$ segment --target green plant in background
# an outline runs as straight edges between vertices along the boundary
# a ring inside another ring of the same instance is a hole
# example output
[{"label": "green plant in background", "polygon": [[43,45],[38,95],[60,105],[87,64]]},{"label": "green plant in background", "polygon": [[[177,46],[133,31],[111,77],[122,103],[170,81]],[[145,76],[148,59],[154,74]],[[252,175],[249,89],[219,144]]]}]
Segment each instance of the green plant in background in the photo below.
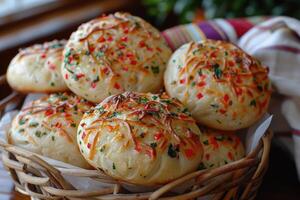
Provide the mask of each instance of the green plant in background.
[{"label": "green plant in background", "polygon": [[165,20],[171,13],[176,15],[179,19],[180,23],[185,23],[190,22],[194,19],[197,8],[203,10],[205,18],[210,19],[219,17],[223,18],[242,17],[260,15],[284,15],[294,17],[300,19],[300,0],[142,0],[147,10],[148,15],[156,20],[157,25],[163,24]]}]

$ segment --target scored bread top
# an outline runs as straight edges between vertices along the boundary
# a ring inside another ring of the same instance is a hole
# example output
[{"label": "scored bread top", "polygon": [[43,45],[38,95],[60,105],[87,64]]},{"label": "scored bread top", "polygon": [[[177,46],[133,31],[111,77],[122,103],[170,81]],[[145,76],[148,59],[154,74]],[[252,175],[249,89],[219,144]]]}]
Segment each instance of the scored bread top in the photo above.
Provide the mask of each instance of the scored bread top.
[{"label": "scored bread top", "polygon": [[168,94],[172,97],[178,98],[181,101],[188,107],[196,121],[210,127],[222,130],[235,130],[247,127],[254,123],[266,112],[269,102],[271,94],[270,83],[268,76],[268,69],[261,65],[258,60],[250,56],[234,45],[223,41],[206,40],[197,43],[191,42],[184,45],[175,52],[170,59],[165,72],[164,77],[165,87]]},{"label": "scored bread top", "polygon": [[108,97],[91,112],[85,114],[78,128],[78,142],[82,153],[91,165],[118,179],[135,184],[148,185],[154,185],[168,182],[196,169],[202,158],[202,147],[199,136],[201,134],[198,127],[186,108],[184,108],[180,102],[165,95],[159,95],[147,93],[140,93],[126,92],[126,93]]},{"label": "scored bread top", "polygon": [[171,54],[171,51],[160,34],[160,32],[141,18],[125,13],[117,13],[94,19],[80,26],[71,36],[66,46],[64,53],[64,61],[62,69],[62,73],[67,84],[74,93],[91,101],[99,103],[105,98],[113,94],[118,94],[126,91],[149,92],[158,92],[163,86],[163,74],[167,62]]}]

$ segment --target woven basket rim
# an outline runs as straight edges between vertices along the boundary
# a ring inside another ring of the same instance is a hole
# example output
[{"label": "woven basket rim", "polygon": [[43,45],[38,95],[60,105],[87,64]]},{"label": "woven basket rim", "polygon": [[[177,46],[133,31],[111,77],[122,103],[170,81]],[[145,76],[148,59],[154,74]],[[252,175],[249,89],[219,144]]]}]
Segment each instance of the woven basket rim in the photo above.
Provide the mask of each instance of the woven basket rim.
[{"label": "woven basket rim", "polygon": [[[217,168],[201,170],[192,172],[166,184],[161,186],[153,192],[131,193],[122,193],[122,186],[128,183],[116,180],[102,172],[96,169],[84,169],[77,167],[58,167],[50,165],[44,157],[8,143],[0,140],[0,149],[3,151],[2,158],[3,163],[10,173],[17,189],[24,193],[36,198],[57,199],[62,197],[66,197],[70,199],[78,198],[83,199],[96,199],[96,197],[113,200],[118,199],[157,199],[167,195],[166,199],[191,199],[209,194],[213,194],[215,199],[229,199],[230,195],[238,195],[240,199],[249,199],[254,198],[259,185],[267,168],[271,141],[273,135],[271,131],[267,130],[256,148],[242,159],[230,163]],[[111,184],[111,187],[92,191],[77,190],[73,185],[64,179],[63,175],[67,175],[77,177],[88,177],[98,181]],[[0,101],[0,112],[5,109],[6,105],[13,102],[19,102],[24,95],[14,91],[11,94]],[[190,191],[182,194],[168,194],[171,190],[179,185],[186,184],[192,180],[193,186]],[[0,85],[7,84],[5,75],[0,77]],[[239,191],[241,186],[243,186],[242,191]]]}]

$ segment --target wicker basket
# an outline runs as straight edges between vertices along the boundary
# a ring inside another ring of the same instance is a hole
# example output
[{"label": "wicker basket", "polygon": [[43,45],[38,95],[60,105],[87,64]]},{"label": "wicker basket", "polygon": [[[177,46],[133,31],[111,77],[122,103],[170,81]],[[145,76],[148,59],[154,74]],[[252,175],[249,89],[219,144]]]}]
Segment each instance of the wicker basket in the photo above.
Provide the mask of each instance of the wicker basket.
[{"label": "wicker basket", "polygon": [[[232,200],[233,199],[254,199],[261,182],[268,166],[269,153],[272,136],[271,132],[267,131],[256,149],[245,157],[240,160],[231,163],[218,168],[202,170],[191,173],[160,187],[153,192],[135,193],[131,193],[122,187],[123,183],[113,179],[100,171],[96,170],[88,170],[75,168],[55,167],[46,162],[41,156],[24,150],[15,146],[0,142],[0,146],[2,150],[2,159],[4,165],[10,173],[17,190],[21,192],[29,195],[34,199],[76,199],[91,200],[98,199],[113,200],[120,199],[124,200],[139,199],[172,199],[176,200],[189,199],[195,199],[202,196],[209,195],[213,200],[224,199]],[[111,183],[109,187],[91,191],[76,190],[74,186],[65,179],[61,174],[77,177],[88,177],[96,181],[107,183]],[[23,98],[20,94],[14,92],[0,102],[0,113],[2,113],[10,102],[14,102],[20,104]],[[181,185],[187,185],[193,183],[183,194],[177,194],[170,191],[175,188]],[[0,82],[2,88],[6,83],[5,76],[1,76]]]}]

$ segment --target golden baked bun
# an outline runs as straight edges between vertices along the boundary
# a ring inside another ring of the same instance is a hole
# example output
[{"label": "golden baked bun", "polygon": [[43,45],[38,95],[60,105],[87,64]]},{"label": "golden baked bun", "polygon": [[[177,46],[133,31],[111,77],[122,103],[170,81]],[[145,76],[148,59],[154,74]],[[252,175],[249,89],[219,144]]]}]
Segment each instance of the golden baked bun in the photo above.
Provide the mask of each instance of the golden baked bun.
[{"label": "golden baked bun", "polygon": [[45,93],[67,91],[68,89],[62,77],[61,72],[62,54],[66,41],[62,40],[55,40],[50,42],[46,42],[43,44],[39,44],[28,47],[20,50],[10,63],[7,72],[7,80],[10,86],[14,89],[23,93],[38,92]]},{"label": "golden baked bun", "polygon": [[117,13],[95,19],[81,25],[71,36],[66,46],[64,53],[64,61],[62,71],[65,81],[70,89],[76,94],[85,98],[90,101],[99,103],[105,98],[113,94],[118,94],[126,91],[149,92],[158,92],[163,86],[163,74],[168,60],[171,55],[171,51],[160,34],[160,32],[141,18],[133,16],[127,13]]},{"label": "golden baked bun", "polygon": [[147,93],[141,93],[125,92],[125,93],[112,96],[107,98],[93,109],[89,114],[85,114],[79,125],[77,138],[82,154],[91,165],[102,170],[109,175],[117,179],[130,183],[149,186],[166,183],[194,170],[196,170],[202,159],[203,152],[201,142],[199,137],[201,133],[194,120],[178,100],[170,98],[165,95],[159,95]]},{"label": "golden baked bun", "polygon": [[85,111],[91,108],[91,103],[70,93],[53,93],[55,94],[48,95],[30,103],[23,109],[19,113],[14,119],[10,130],[8,134],[8,141],[12,144],[26,149],[33,152],[83,168],[88,168],[89,166],[80,153],[76,140],[77,127]]},{"label": "golden baked bun", "polygon": [[167,92],[170,96],[178,99],[189,108],[194,119],[198,122],[213,128],[223,130],[235,130],[247,127],[251,125],[261,117],[267,110],[271,94],[270,89],[270,82],[268,76],[268,69],[261,65],[259,61],[245,53],[241,49],[230,43],[222,41],[206,40],[198,43],[194,42],[187,43],[178,49],[171,57],[168,63],[164,76],[165,87]]},{"label": "golden baked bun", "polygon": [[203,160],[199,166],[199,169],[216,168],[229,163],[240,159],[245,156],[245,152],[244,147],[239,137],[234,134],[234,132],[226,132],[212,129],[205,127],[200,127],[201,133],[202,131],[201,139],[204,152]]}]

